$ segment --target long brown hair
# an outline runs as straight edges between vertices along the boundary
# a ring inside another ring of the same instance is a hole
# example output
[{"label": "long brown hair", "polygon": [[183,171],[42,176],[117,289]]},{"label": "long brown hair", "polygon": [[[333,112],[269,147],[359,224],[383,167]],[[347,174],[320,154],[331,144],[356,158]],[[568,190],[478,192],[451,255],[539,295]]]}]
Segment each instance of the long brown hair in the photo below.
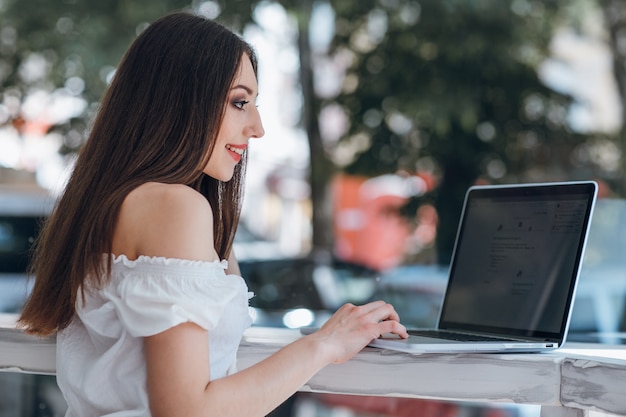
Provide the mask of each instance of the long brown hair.
[{"label": "long brown hair", "polygon": [[214,242],[217,253],[224,259],[229,257],[241,209],[246,157],[237,166],[232,180],[223,183],[202,173],[211,155],[225,111],[229,91],[244,54],[249,57],[256,75],[256,58],[252,48],[238,36],[218,23],[190,13],[180,12],[163,17],[152,24],[141,33],[126,52],[102,101],[87,141],[81,149],[71,177],[53,212],[43,228],[35,246],[32,269],[36,277],[33,289],[18,322],[29,333],[45,336],[64,328],[70,323],[75,313],[78,292],[83,291],[86,279],[95,285],[103,285],[110,272],[110,262],[103,262],[103,256],[112,253],[112,237],[121,204],[130,191],[147,182],[186,184],[201,192],[210,203],[214,211]]}]

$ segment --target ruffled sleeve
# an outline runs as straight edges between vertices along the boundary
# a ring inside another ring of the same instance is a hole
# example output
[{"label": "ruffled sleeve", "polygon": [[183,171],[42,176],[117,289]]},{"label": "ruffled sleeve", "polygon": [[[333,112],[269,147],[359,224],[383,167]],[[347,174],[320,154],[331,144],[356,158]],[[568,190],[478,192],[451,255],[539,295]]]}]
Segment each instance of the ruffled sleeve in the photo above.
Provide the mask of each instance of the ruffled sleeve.
[{"label": "ruffled sleeve", "polygon": [[153,335],[185,322],[192,322],[208,330],[216,328],[226,309],[232,303],[242,304],[241,311],[247,311],[248,294],[246,285],[241,277],[234,275],[226,275],[227,262],[206,262],[154,257],[140,257],[132,262],[122,255],[114,259],[111,281],[107,286],[98,292],[99,303],[90,302],[85,305],[94,307],[89,311],[83,311],[81,315],[83,322],[102,335],[113,336],[123,329],[115,329],[117,322],[133,337],[143,337]]}]

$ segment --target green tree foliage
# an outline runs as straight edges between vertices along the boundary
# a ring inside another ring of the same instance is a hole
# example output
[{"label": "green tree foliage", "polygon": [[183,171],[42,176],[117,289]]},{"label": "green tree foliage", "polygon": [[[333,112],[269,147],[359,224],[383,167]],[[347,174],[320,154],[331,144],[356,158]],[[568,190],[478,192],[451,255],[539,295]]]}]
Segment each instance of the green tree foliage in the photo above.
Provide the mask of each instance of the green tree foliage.
[{"label": "green tree foliage", "polygon": [[428,198],[432,199],[440,216],[437,244],[439,260],[443,264],[449,261],[465,189],[480,179],[489,182],[538,181],[569,179],[587,175],[589,171],[577,171],[571,164],[571,151],[586,138],[568,130],[566,122],[567,111],[571,98],[548,89],[538,78],[537,67],[545,56],[559,13],[560,1],[452,0],[353,0],[339,0],[332,3],[338,18],[333,53],[350,56],[343,91],[333,100],[341,105],[350,123],[343,142],[367,140],[370,144],[344,168],[347,173],[375,175],[401,170],[413,173],[426,169],[432,171],[439,179],[439,186]]}]

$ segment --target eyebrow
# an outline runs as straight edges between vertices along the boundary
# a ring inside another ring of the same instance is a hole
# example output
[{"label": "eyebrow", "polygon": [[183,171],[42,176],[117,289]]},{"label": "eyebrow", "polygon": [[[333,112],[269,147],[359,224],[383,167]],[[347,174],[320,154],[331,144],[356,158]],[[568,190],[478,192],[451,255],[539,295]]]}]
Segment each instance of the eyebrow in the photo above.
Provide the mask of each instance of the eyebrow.
[{"label": "eyebrow", "polygon": [[246,91],[249,95],[253,95],[253,91],[247,86],[240,84],[237,85],[232,87],[231,90],[240,89],[242,89]]}]

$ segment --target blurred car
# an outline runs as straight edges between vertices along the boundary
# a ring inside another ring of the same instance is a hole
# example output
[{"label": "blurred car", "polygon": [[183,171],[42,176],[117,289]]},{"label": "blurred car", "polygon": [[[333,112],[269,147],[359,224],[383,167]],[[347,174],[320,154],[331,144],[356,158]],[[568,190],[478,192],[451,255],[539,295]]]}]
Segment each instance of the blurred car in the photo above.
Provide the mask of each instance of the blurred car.
[{"label": "blurred car", "polygon": [[233,249],[238,259],[243,260],[257,260],[281,258],[285,256],[284,252],[279,243],[275,241],[264,238],[252,232],[243,221],[238,226],[235,239],[233,243]]},{"label": "blurred car", "polygon": [[27,272],[29,263],[31,247],[43,221],[52,210],[54,203],[54,198],[47,192],[39,187],[31,186],[12,186],[2,185],[0,189],[0,312],[13,313],[20,311],[32,285],[32,280],[29,280]]},{"label": "blurred car", "polygon": [[313,256],[301,256],[297,257],[277,257],[266,259],[238,259],[242,276],[255,296],[251,299],[250,304],[255,326],[299,328],[311,326],[319,327],[328,319],[333,312],[345,302],[360,303],[366,302],[373,293],[378,272],[360,266],[342,262],[335,259],[321,260]]}]

